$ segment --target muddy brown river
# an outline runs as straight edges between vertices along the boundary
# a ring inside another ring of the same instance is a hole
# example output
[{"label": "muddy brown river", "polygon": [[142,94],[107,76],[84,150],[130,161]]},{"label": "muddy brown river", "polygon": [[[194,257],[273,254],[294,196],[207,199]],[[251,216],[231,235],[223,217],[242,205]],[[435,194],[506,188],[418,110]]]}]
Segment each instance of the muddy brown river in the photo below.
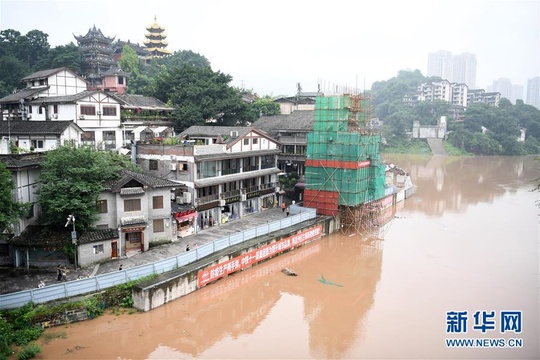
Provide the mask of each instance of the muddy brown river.
[{"label": "muddy brown river", "polygon": [[[198,291],[150,312],[118,315],[108,314],[93,320],[47,330],[46,334],[56,334],[63,337],[41,344],[43,351],[37,358],[46,359],[428,359],[539,359],[539,216],[538,192],[532,192],[534,178],[539,176],[539,164],[531,157],[416,157],[395,155],[382,157],[409,171],[418,188],[416,194],[395,208],[390,222],[376,230],[362,235],[334,234],[289,253],[223,279]],[[298,277],[286,276],[279,271],[287,266],[298,273]]]}]

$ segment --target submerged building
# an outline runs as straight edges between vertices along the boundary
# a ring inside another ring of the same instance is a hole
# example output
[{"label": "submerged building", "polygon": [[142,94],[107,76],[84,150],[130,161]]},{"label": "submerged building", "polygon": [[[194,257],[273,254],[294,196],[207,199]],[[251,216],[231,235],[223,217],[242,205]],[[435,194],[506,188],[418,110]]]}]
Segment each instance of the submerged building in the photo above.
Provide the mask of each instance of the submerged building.
[{"label": "submerged building", "polygon": [[305,166],[304,206],[316,208],[318,214],[339,217],[342,228],[358,231],[374,224],[380,212],[394,203],[394,195],[386,188],[385,166],[381,161],[379,147],[381,136],[369,128],[370,112],[370,100],[362,95],[345,95],[341,96],[316,97],[314,131],[308,134],[307,151]]}]

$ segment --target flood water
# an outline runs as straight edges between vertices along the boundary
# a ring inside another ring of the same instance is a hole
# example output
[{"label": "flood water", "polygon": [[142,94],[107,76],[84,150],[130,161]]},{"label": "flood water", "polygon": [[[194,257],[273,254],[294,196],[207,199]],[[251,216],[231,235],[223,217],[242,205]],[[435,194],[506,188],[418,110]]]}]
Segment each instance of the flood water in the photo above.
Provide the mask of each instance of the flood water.
[{"label": "flood water", "polygon": [[[56,339],[42,345],[43,352],[36,358],[49,359],[418,359],[539,359],[539,208],[535,203],[539,198],[531,180],[539,175],[539,164],[531,157],[477,157],[469,158],[396,156],[384,156],[410,172],[418,192],[395,209],[393,220],[378,230],[361,236],[334,234],[289,253],[223,279],[194,293],[147,313],[102,316],[94,320],[46,330],[47,334],[64,332],[66,339]],[[522,346],[514,348],[449,348],[444,340],[449,338],[521,339]],[[448,332],[450,311],[466,312],[468,321],[460,333]],[[483,333],[477,328],[473,314],[494,311],[494,328]],[[500,314],[506,311],[521,311],[521,333],[515,325],[504,332]],[[297,277],[286,276],[279,271],[287,266],[299,273]]]}]

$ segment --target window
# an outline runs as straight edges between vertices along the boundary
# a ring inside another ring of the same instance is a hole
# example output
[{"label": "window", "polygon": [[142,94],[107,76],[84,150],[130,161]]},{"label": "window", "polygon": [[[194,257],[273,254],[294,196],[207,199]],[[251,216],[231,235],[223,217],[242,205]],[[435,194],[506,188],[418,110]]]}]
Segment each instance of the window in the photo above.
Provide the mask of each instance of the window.
[{"label": "window", "polygon": [[188,171],[188,163],[186,162],[178,162],[178,170],[181,171]]},{"label": "window", "polygon": [[141,209],[141,200],[139,199],[125,199],[124,202],[124,211],[127,212],[140,211]]},{"label": "window", "polygon": [[54,105],[53,106],[53,114],[58,114],[58,105],[56,104]]},{"label": "window", "polygon": [[32,109],[34,108],[30,105],[29,107],[28,105],[28,113],[31,114],[32,114]]},{"label": "window", "polygon": [[153,196],[153,209],[163,209],[163,196]]},{"label": "window", "polygon": [[163,219],[155,219],[157,220],[153,220],[153,232],[156,233],[160,232],[164,232],[164,223]]},{"label": "window", "polygon": [[97,226],[96,224],[96,229],[100,230],[104,230],[108,229],[108,224],[98,224]]},{"label": "window", "polygon": [[42,140],[31,140],[31,147],[33,147],[35,149],[43,149],[44,145],[44,141]]},{"label": "window", "polygon": [[38,112],[39,114],[43,114],[43,107],[41,106],[38,107]]},{"label": "window", "polygon": [[158,161],[156,160],[149,160],[149,170],[158,170]]},{"label": "window", "polygon": [[96,115],[96,110],[95,106],[91,105],[81,105],[80,107],[80,111],[82,115]]},{"label": "window", "polygon": [[106,116],[116,116],[117,114],[117,110],[116,106],[103,106],[103,115]]},{"label": "window", "polygon": [[124,84],[124,77],[120,76],[118,78],[118,84],[120,85]]},{"label": "window", "polygon": [[97,207],[98,213],[103,214],[107,213],[108,211],[107,200],[98,200],[97,203]]},{"label": "window", "polygon": [[253,145],[259,144],[258,143],[258,138],[253,138],[252,141]]},{"label": "window", "polygon": [[249,145],[249,138],[245,138],[243,141],[244,146],[245,145]]},{"label": "window", "polygon": [[94,245],[93,248],[93,254],[100,254],[104,253],[103,244],[98,244],[100,245]]}]

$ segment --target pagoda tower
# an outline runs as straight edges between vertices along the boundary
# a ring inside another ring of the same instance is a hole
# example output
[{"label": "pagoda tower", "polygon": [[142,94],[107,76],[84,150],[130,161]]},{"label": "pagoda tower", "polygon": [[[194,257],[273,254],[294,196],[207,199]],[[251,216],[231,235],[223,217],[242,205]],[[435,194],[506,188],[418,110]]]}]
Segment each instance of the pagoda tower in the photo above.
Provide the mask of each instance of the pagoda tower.
[{"label": "pagoda tower", "polygon": [[78,43],[79,49],[83,57],[83,67],[82,72],[93,87],[101,82],[101,73],[109,69],[115,63],[112,57],[114,50],[112,43],[114,38],[105,37],[99,28],[98,30],[94,25],[85,36],[74,36]]},{"label": "pagoda tower", "polygon": [[167,55],[173,53],[165,48],[169,44],[165,40],[167,36],[164,32],[166,29],[157,24],[157,17],[154,18],[154,23],[146,27],[147,33],[145,34],[146,40],[144,41],[145,47],[144,49],[148,52],[147,59],[148,60],[155,58],[160,58]]}]

